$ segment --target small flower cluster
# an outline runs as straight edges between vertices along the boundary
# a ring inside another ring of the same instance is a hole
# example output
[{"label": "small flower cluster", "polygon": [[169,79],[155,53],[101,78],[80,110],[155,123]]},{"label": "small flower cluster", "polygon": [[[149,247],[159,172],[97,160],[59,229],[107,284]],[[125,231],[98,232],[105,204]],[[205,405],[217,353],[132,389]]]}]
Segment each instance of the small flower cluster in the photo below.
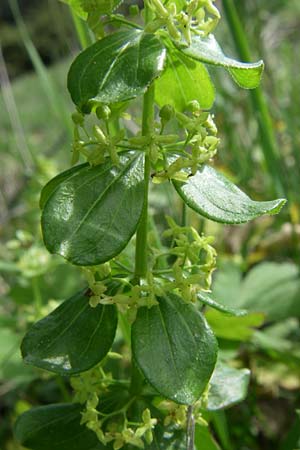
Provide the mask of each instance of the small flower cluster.
[{"label": "small flower cluster", "polygon": [[144,440],[147,444],[151,444],[153,437],[152,431],[157,423],[157,419],[152,417],[148,408],[143,411],[141,418],[142,422],[130,422],[127,418],[127,412],[134,399],[132,399],[119,410],[108,413],[103,413],[99,407],[99,399],[108,386],[114,382],[111,376],[107,376],[104,372],[101,365],[77,377],[71,378],[71,383],[76,393],[74,401],[85,403],[85,408],[82,414],[81,423],[94,432],[101,443],[105,445],[112,442],[114,450],[118,450],[128,443],[139,448],[144,448]]},{"label": "small flower cluster", "polygon": [[192,0],[186,4],[183,10],[179,11],[175,2],[171,2],[167,4],[163,4],[162,0],[147,0],[148,7],[155,13],[155,19],[146,25],[146,31],[154,32],[162,28],[165,28],[171,38],[176,41],[184,41],[187,45],[191,45],[192,33],[194,33],[204,37],[211,33],[217,25],[220,18],[220,14],[218,10],[214,5],[214,0]]},{"label": "small flower cluster", "polygon": [[[139,307],[150,307],[158,304],[157,298],[169,290],[177,291],[186,302],[196,302],[197,294],[200,290],[210,290],[212,274],[216,267],[216,260],[217,254],[215,249],[212,245],[214,237],[201,235],[191,226],[180,227],[171,217],[166,217],[169,227],[164,233],[164,237],[172,238],[174,244],[163,255],[177,257],[166,279],[158,275],[155,270],[158,260],[163,254],[153,248],[152,271],[150,269],[145,278],[141,280],[139,284],[133,284],[131,279],[111,277],[111,263],[106,263],[95,267],[83,268],[91,292],[89,302],[91,307],[95,307],[99,304],[108,305],[115,304],[120,312],[126,315],[130,323],[134,322]],[[116,292],[112,293],[109,287],[111,281],[116,281],[120,284]]]},{"label": "small flower cluster", "polygon": [[[115,304],[122,313],[126,314],[129,321],[131,324],[135,319],[138,308],[145,306],[149,308],[152,306],[157,304],[156,296],[162,293],[159,287],[155,282],[152,274],[149,272],[144,280],[138,285],[132,284],[129,280],[110,277],[111,269],[109,262],[99,266],[82,268],[88,282],[91,293],[89,301],[91,307],[96,307],[98,304],[109,305]],[[116,280],[120,282],[120,287],[117,292],[113,294],[109,294],[109,281]],[[124,293],[124,286],[128,289]]]},{"label": "small flower cluster", "polygon": [[[85,411],[82,414],[81,424],[84,424],[97,435],[98,440],[105,445],[112,442],[114,450],[118,450],[127,444],[129,444],[139,448],[144,448],[144,441],[149,445],[153,440],[153,429],[157,423],[157,418],[152,418],[149,408],[145,409],[142,414],[142,422],[138,423],[134,423],[127,421],[126,412],[127,405],[119,411],[116,412],[124,416],[122,423],[118,422],[114,419],[109,421],[117,413],[105,414],[101,413],[97,408],[99,401],[99,397],[94,393],[87,402]],[[108,422],[104,429],[104,422]]]},{"label": "small flower cluster", "polygon": [[[109,412],[105,412],[101,411],[101,397],[108,391],[110,386],[118,382],[109,374],[105,373],[101,364],[90,370],[75,377],[71,377],[71,384],[75,392],[74,401],[85,405],[84,409],[82,413],[81,424],[85,426],[96,434],[99,441],[105,445],[112,443],[113,449],[118,450],[127,444],[140,448],[144,448],[145,443],[149,445],[153,442],[153,431],[158,422],[157,418],[151,416],[149,408],[144,409],[141,415],[141,421],[137,422],[130,419],[130,407],[135,401],[135,397],[132,398],[119,409]],[[162,420],[165,427],[174,427],[177,429],[186,429],[189,411],[188,406],[178,404],[169,400],[163,400],[157,397],[152,400],[153,405],[163,416]],[[209,384],[199,401],[195,403],[192,410],[193,420],[203,426],[207,426],[207,422],[202,418],[201,409],[206,407]]]},{"label": "small flower cluster", "polygon": [[[198,102],[194,100],[187,105],[187,109],[191,111],[191,115],[179,112],[174,113],[180,127],[184,129],[185,135],[185,141],[181,144],[182,149],[178,149],[178,156],[172,154],[172,158],[164,157],[165,166],[163,170],[156,171],[152,179],[153,182],[159,184],[167,180],[174,179],[182,182],[187,181],[188,177],[196,173],[200,165],[206,163],[214,157],[217,152],[218,145],[220,140],[217,137],[217,129],[213,120],[213,116],[206,112],[202,111]],[[172,118],[171,109],[173,108],[169,105],[165,105],[160,112],[162,127]]]},{"label": "small flower cluster", "polygon": [[[72,116],[74,127],[73,152],[72,164],[76,164],[78,162],[80,154],[82,154],[92,166],[102,164],[104,163],[106,157],[109,156],[113,165],[119,165],[119,159],[117,146],[124,138],[124,130],[121,130],[113,136],[106,132],[98,125],[94,125],[93,130],[93,136],[90,138],[84,125],[84,117],[80,112],[76,111]],[[111,114],[110,108],[107,105],[101,104],[96,107],[95,111],[98,119],[103,120],[107,125]],[[88,140],[86,141],[81,138],[81,129],[88,136]]]},{"label": "small flower cluster", "polygon": [[215,249],[211,244],[214,238],[210,236],[200,236],[198,232],[192,227],[179,227],[171,217],[166,217],[170,228],[164,232],[164,236],[173,238],[175,244],[170,250],[170,254],[177,256],[172,268],[174,280],[164,283],[164,289],[168,290],[173,289],[179,291],[182,298],[187,302],[195,302],[197,298],[197,293],[201,290],[210,290],[212,274],[216,267],[216,258],[217,254]]},{"label": "small flower cluster", "polygon": [[[157,403],[157,408],[162,411],[165,415],[164,422],[164,426],[174,425],[178,428],[182,429],[186,429],[187,425],[188,411],[188,406],[178,404],[172,401],[168,400],[164,400]],[[200,405],[201,399],[193,407],[193,414],[195,422],[203,426],[208,426],[208,423],[204,420],[200,411]]]}]

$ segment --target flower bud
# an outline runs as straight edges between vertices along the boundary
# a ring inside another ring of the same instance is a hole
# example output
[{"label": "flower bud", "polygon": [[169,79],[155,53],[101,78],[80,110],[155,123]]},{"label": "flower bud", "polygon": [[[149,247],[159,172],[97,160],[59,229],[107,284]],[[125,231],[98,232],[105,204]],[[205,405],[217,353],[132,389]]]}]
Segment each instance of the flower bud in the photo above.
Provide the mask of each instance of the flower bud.
[{"label": "flower bud", "polygon": [[174,116],[175,113],[173,105],[167,104],[160,109],[159,115],[161,119],[164,124],[171,120]]},{"label": "flower bud", "polygon": [[98,119],[107,120],[110,118],[111,114],[111,110],[108,105],[102,104],[96,108],[96,114]]},{"label": "flower bud", "polygon": [[197,100],[194,100],[190,101],[187,105],[187,109],[193,113],[196,113],[201,111],[201,108],[199,102]]},{"label": "flower bud", "polygon": [[73,113],[71,117],[72,117],[72,120],[75,125],[83,125],[84,121],[84,116],[79,112],[77,111]]},{"label": "flower bud", "polygon": [[138,5],[130,5],[129,10],[129,14],[131,17],[135,17],[135,16],[139,15],[139,9]]}]

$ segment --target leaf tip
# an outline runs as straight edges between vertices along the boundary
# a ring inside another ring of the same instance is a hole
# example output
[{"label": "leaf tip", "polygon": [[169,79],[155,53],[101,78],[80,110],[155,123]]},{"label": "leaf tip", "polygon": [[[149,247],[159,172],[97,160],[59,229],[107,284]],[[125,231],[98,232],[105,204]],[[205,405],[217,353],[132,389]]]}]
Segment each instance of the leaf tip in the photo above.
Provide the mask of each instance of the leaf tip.
[{"label": "leaf tip", "polygon": [[283,198],[278,199],[273,201],[274,205],[273,208],[270,209],[268,213],[271,215],[274,215],[279,213],[283,207],[287,202],[287,200]]}]

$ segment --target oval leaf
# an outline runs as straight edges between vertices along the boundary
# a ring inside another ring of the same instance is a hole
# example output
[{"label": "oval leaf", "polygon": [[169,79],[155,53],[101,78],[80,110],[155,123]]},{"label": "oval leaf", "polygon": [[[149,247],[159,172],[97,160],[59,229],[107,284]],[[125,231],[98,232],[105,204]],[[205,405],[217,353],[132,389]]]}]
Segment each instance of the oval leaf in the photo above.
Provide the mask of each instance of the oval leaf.
[{"label": "oval leaf", "polygon": [[[43,209],[49,199],[55,190],[62,182],[66,180],[78,171],[79,166],[75,166],[59,174],[49,181],[43,188],[41,192],[40,199],[39,203],[40,209]],[[81,167],[86,166],[84,167],[89,167],[88,163],[81,165]]]},{"label": "oval leaf", "polygon": [[117,324],[117,313],[114,305],[105,306],[101,305],[93,308],[89,305],[89,298],[86,293],[80,292],[64,302],[50,314],[33,325],[23,339],[21,350],[25,362],[40,368],[64,375],[72,375],[88,370],[100,362],[106,355],[110,349],[114,340]]},{"label": "oval leaf", "polygon": [[91,100],[106,103],[120,102],[137,96],[144,93],[153,79],[159,76],[163,68],[166,50],[158,38],[151,34],[144,33],[139,30],[129,30],[112,34],[100,40],[79,54],[71,66],[68,76],[68,88],[73,101],[80,109],[84,109]]},{"label": "oval leaf", "polygon": [[166,104],[170,104],[178,111],[182,111],[186,109],[188,103],[193,100],[197,100],[202,108],[206,109],[210,109],[213,104],[215,97],[215,91],[209,75],[203,64],[192,60],[178,51],[170,50],[167,56],[167,67],[163,74],[156,82],[155,98],[158,105],[161,107]]},{"label": "oval leaf", "polygon": [[292,263],[286,263],[264,262],[251,269],[243,280],[239,294],[239,301],[242,307],[246,308],[250,311],[264,313],[268,321],[281,321],[290,317],[300,317],[300,306],[299,302],[300,292],[299,267]]},{"label": "oval leaf", "polygon": [[260,202],[252,200],[235,185],[224,176],[211,167],[206,165],[199,169],[195,175],[188,178],[188,182],[182,183],[176,180],[173,183],[177,191],[187,205],[200,214],[214,221],[229,224],[235,224],[244,223],[256,218],[264,214],[277,214],[286,202],[285,198],[272,201],[268,201]]},{"label": "oval leaf", "polygon": [[264,67],[264,64],[262,60],[255,63],[246,63],[234,60],[225,56],[221,48],[213,35],[211,33],[208,37],[202,38],[196,35],[192,37],[192,41],[189,47],[179,46],[180,50],[186,55],[193,59],[218,66],[221,66],[226,68],[232,76],[236,83],[242,87],[247,89],[251,89],[255,88],[259,85]]},{"label": "oval leaf", "polygon": [[221,363],[218,363],[214,371],[210,382],[210,386],[208,396],[207,410],[213,411],[226,408],[244,400],[247,394],[247,391],[250,379],[250,369],[236,369],[225,365]]},{"label": "oval leaf", "polygon": [[138,310],[137,318],[132,327],[132,347],[133,355],[137,364],[150,384],[162,395],[179,403],[186,404],[191,404],[198,400],[205,388],[210,378],[215,365],[217,354],[217,341],[202,315],[198,312],[193,305],[184,303],[177,295],[169,294],[157,299],[160,304],[149,309],[145,307]]},{"label": "oval leaf", "polygon": [[260,313],[250,313],[246,315],[241,317],[227,316],[220,312],[216,310],[210,310],[206,312],[205,316],[210,326],[217,337],[224,339],[239,341],[245,341],[249,340],[252,336],[254,332],[256,327],[262,326],[264,322],[264,315]]},{"label": "oval leaf", "polygon": [[45,245],[50,252],[59,254],[74,264],[83,266],[100,264],[109,260],[121,252],[135,232],[138,225],[143,206],[144,195],[143,160],[143,154],[127,154],[120,157],[120,167],[113,166],[110,161],[102,165],[91,167],[85,164],[76,167],[59,175],[49,182],[43,190],[41,200],[43,208],[42,219],[42,228]]},{"label": "oval leaf", "polygon": [[226,314],[227,314],[239,317],[247,315],[247,311],[243,309],[236,309],[220,303],[213,299],[211,295],[205,292],[199,292],[197,295],[199,301],[210,307]]},{"label": "oval leaf", "polygon": [[100,450],[106,448],[98,440],[95,433],[91,431],[84,425],[80,425],[82,405],[72,403],[68,404],[59,404],[37,407],[26,412],[19,417],[15,425],[15,435],[17,439],[22,445],[33,450]]}]

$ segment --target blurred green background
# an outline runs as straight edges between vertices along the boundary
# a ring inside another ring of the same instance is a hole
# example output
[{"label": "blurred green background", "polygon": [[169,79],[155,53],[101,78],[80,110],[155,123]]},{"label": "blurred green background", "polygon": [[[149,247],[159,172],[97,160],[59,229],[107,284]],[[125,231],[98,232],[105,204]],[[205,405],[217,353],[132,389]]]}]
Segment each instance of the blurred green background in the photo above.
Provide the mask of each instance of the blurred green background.
[{"label": "blurred green background", "polygon": [[[223,358],[251,368],[252,376],[248,398],[240,405],[213,417],[213,430],[223,450],[294,450],[300,447],[300,345],[300,280],[299,276],[300,244],[300,134],[299,126],[300,104],[299,50],[300,34],[300,0],[234,0],[244,35],[250,46],[252,61],[262,58],[265,62],[265,72],[260,92],[252,93],[238,89],[223,70],[210,69],[218,93],[214,111],[222,142],[217,161],[218,166],[237,184],[254,199],[269,200],[279,195],[288,198],[288,203],[279,216],[258,219],[250,224],[237,226],[220,226],[190,215],[190,219],[197,228],[216,236],[216,245],[219,256],[219,268],[215,275],[214,294],[230,305],[245,307],[253,314],[244,319],[223,317],[221,327],[217,312],[211,310],[207,313],[218,337]],[[0,450],[20,450],[12,435],[13,422],[19,414],[31,406],[62,401],[70,395],[69,381],[23,365],[19,351],[20,340],[31,323],[45,315],[82,285],[78,272],[59,258],[50,256],[43,247],[40,230],[38,201],[41,188],[50,178],[70,165],[72,129],[69,116],[73,109],[66,89],[66,75],[71,59],[79,51],[79,43],[68,8],[57,0],[0,0],[0,150],[1,156],[0,191]],[[216,33],[227,54],[242,58],[241,36],[235,36],[221,3],[217,2],[224,17]],[[166,191],[164,195],[153,193],[152,200],[157,225],[162,224],[164,215],[170,213],[170,192]],[[258,327],[257,315],[263,313],[263,324]],[[133,121],[128,126],[135,130],[137,124]],[[127,12],[129,2],[121,7]]]}]

